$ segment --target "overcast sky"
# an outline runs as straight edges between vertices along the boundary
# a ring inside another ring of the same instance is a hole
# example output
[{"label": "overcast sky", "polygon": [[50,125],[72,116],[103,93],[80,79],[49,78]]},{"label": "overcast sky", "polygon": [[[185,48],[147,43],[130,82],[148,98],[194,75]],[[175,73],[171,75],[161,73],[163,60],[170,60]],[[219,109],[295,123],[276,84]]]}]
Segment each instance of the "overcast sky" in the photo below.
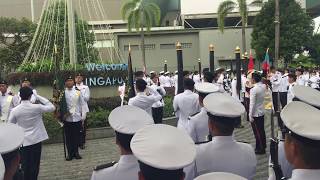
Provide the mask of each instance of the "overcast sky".
[{"label": "overcast sky", "polygon": [[[320,24],[320,17],[317,18],[313,20],[315,20],[315,32],[317,30]],[[318,33],[320,33],[320,29],[319,27]]]}]

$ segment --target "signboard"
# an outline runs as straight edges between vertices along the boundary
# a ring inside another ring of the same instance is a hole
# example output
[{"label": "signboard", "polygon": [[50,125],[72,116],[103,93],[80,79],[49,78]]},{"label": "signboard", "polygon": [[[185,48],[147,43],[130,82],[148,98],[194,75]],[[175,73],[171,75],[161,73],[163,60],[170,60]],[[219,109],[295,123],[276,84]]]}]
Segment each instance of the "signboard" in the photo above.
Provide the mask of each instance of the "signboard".
[{"label": "signboard", "polygon": [[127,75],[128,65],[126,64],[103,64],[89,63],[85,65],[86,71],[87,69],[88,74],[85,80],[86,85],[92,87],[100,87],[113,86],[117,86],[121,85],[126,82],[125,81],[126,73]]}]

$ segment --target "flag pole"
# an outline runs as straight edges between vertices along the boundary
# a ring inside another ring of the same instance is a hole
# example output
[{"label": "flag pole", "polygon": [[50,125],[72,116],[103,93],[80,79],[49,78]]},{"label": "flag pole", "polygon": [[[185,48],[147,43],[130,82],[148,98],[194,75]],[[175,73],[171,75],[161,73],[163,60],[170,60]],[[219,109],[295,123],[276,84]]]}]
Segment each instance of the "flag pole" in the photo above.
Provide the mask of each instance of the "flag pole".
[{"label": "flag pole", "polygon": [[131,47],[129,43],[129,48],[128,63],[128,78],[129,88],[128,97],[129,99],[135,96],[135,90],[134,86],[133,73],[132,65],[131,52]]}]

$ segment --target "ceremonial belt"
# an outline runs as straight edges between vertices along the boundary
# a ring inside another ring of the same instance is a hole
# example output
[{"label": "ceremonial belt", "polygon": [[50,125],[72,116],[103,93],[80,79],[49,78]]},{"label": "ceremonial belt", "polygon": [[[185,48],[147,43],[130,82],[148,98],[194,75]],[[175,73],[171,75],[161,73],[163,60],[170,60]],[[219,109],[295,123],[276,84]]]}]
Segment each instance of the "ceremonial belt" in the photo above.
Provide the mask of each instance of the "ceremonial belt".
[{"label": "ceremonial belt", "polygon": [[1,117],[1,121],[7,121],[8,118],[9,110],[13,97],[14,96],[8,96],[6,100],[5,104],[2,111],[3,112]]},{"label": "ceremonial belt", "polygon": [[72,100],[72,105],[69,111],[70,113],[70,114],[74,115],[76,110],[76,106],[78,101],[81,94],[81,92],[77,90],[75,95]]}]

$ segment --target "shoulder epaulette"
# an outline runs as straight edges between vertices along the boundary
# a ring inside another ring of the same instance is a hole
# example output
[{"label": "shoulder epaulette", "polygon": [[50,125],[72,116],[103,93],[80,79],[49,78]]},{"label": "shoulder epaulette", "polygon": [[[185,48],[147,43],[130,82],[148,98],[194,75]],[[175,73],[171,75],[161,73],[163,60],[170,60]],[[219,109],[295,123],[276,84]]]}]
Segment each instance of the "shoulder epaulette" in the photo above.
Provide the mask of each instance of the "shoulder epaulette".
[{"label": "shoulder epaulette", "polygon": [[99,165],[94,168],[94,171],[97,171],[111,167],[117,163],[117,162],[114,161],[106,164]]}]

